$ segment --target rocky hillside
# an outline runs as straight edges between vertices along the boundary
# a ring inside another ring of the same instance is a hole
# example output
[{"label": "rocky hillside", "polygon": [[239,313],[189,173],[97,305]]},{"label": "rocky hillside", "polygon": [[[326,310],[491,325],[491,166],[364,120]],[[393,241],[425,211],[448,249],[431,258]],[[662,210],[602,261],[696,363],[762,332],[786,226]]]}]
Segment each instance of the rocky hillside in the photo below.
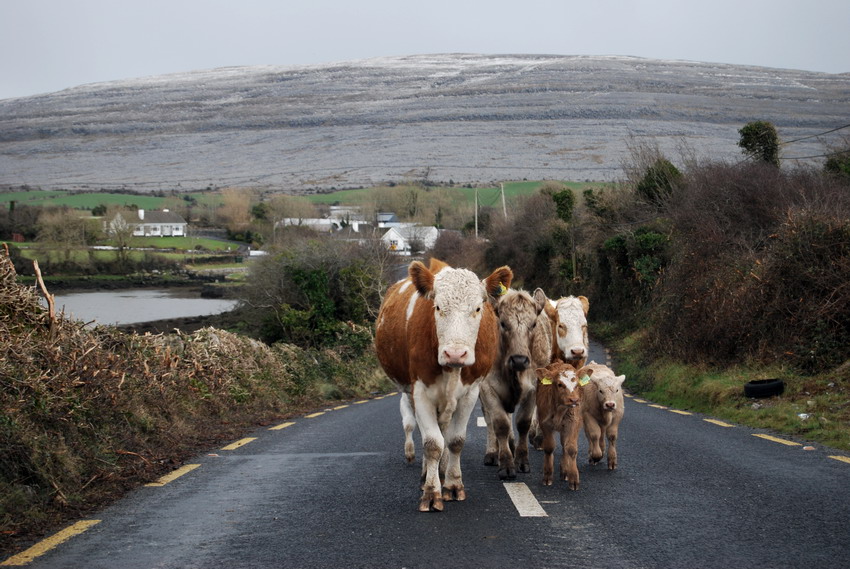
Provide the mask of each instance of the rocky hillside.
[{"label": "rocky hillside", "polygon": [[[752,120],[773,121],[785,141],[816,134],[848,123],[850,76],[731,65],[616,57],[449,54],[386,58],[313,66],[227,68],[80,86],[55,93],[0,101],[0,186],[30,185],[51,188],[201,189],[210,186],[253,186],[293,192],[306,192],[424,178],[438,182],[474,183],[510,179],[610,180],[619,178],[630,139],[652,139],[676,162],[683,146],[698,157],[739,161],[738,128]],[[823,141],[812,138],[783,148],[785,158],[823,154]]]}]

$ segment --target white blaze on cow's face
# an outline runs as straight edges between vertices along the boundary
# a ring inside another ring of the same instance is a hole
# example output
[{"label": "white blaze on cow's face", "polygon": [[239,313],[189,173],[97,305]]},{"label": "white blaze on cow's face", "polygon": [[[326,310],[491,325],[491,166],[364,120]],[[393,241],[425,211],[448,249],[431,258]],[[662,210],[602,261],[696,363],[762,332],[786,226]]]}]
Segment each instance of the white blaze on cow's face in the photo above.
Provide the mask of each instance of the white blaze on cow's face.
[{"label": "white blaze on cow's face", "polygon": [[438,362],[440,366],[457,367],[469,366],[475,363],[475,348],[485,303],[486,293],[485,287],[475,274],[468,270],[446,268],[435,274],[433,292],[434,313],[438,346]]},{"label": "white blaze on cow's face", "polygon": [[569,296],[558,300],[555,305],[559,320],[557,334],[558,346],[563,353],[567,361],[577,362],[586,359],[588,353],[589,345],[587,330],[586,307],[578,297]]}]

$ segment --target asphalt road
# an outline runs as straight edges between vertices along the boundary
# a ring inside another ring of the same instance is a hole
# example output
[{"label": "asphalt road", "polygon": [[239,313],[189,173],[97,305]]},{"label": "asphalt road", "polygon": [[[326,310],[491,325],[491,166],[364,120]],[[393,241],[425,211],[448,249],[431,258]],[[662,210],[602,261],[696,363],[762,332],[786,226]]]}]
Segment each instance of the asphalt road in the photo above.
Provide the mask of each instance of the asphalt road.
[{"label": "asphalt road", "polygon": [[34,568],[394,568],[467,567],[719,568],[850,567],[850,464],[830,457],[847,454],[821,447],[810,450],[754,436],[767,433],[740,426],[721,426],[698,414],[681,414],[629,397],[621,429],[619,470],[612,472],[585,464],[586,442],[580,441],[581,489],[571,493],[563,482],[548,488],[541,485],[542,452],[532,451],[532,473],[519,475],[517,488],[530,490],[541,516],[524,516],[497,475],[495,467],[483,466],[486,429],[477,425],[480,409],[472,417],[462,463],[469,500],[447,503],[444,513],[418,513],[419,465],[405,464],[397,394],[303,417],[280,429],[259,429],[233,450],[215,449],[190,462],[199,466],[163,486],[140,488],[91,519],[101,520],[27,564]]}]

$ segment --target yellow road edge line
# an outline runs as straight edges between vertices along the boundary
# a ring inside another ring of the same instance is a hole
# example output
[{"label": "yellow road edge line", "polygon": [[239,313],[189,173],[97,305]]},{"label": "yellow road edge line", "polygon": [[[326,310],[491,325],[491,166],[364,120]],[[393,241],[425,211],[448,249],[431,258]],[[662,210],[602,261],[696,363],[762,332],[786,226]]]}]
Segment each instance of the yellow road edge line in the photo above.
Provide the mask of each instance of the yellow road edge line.
[{"label": "yellow road edge line", "polygon": [[348,403],[343,405],[340,405],[336,407],[333,408],[333,410],[338,410],[349,407]]},{"label": "yellow road edge line", "polygon": [[690,412],[679,410],[671,409],[670,412],[682,415],[692,415],[692,413]]},{"label": "yellow road edge line", "polygon": [[26,550],[20,553],[8,558],[0,564],[0,566],[20,566],[25,565],[71,538],[84,532],[102,520],[81,520],[49,537],[37,543]]},{"label": "yellow road edge line", "polygon": [[284,422],[284,423],[271,427],[267,430],[280,430],[286,428],[295,424],[295,422]]},{"label": "yellow road edge line", "polygon": [[314,418],[322,415],[326,413],[326,411],[322,411],[320,412],[316,412],[305,416],[305,418]]},{"label": "yellow road edge line", "polygon": [[649,406],[653,408],[663,409],[667,409],[667,407],[657,404],[650,404]]},{"label": "yellow road edge line", "polygon": [[247,437],[249,438],[244,438],[234,442],[221,448],[221,450],[235,450],[257,439],[257,437]]},{"label": "yellow road edge line", "polygon": [[624,396],[628,398],[632,398],[634,397],[633,395],[628,393],[624,393]]},{"label": "yellow road edge line", "polygon": [[633,400],[638,403],[646,403],[646,400],[638,398],[634,398]]},{"label": "yellow road edge line", "polygon": [[184,475],[202,465],[198,464],[187,464],[175,470],[168,474],[161,477],[155,482],[149,483],[144,486],[152,487],[160,487]]},{"label": "yellow road edge line", "polygon": [[839,461],[847,463],[850,463],[850,457],[843,456],[837,455],[830,455],[829,458]]},{"label": "yellow road edge line", "polygon": [[733,427],[733,425],[726,423],[725,422],[713,419],[704,419],[704,421],[723,427]]},{"label": "yellow road edge line", "polygon": [[753,436],[757,437],[774,442],[775,442],[789,446],[801,446],[801,444],[796,442],[783,439],[764,434],[753,434]]},{"label": "yellow road edge line", "polygon": [[354,404],[360,404],[367,403],[369,402],[368,398],[367,400],[362,400],[354,402]]}]

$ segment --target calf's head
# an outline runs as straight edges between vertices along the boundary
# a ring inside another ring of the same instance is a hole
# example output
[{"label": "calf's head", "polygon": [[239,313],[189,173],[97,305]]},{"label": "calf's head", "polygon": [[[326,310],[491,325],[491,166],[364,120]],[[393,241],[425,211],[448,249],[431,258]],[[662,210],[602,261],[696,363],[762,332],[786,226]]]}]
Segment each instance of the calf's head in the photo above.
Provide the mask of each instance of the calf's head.
[{"label": "calf's head", "polygon": [[498,298],[495,309],[499,319],[500,329],[500,341],[502,360],[502,365],[512,372],[521,372],[527,369],[531,363],[533,334],[538,321],[538,317],[544,306],[546,299],[542,292],[533,297],[524,291],[510,290]]},{"label": "calf's head", "polygon": [[550,412],[554,411],[554,419],[556,426],[561,423],[566,413],[580,404],[582,396],[582,383],[587,383],[589,377],[593,374],[593,370],[589,368],[584,368],[577,370],[570,364],[558,361],[543,368],[537,368],[536,373],[538,380],[538,401],[549,398]]},{"label": "calf's head", "polygon": [[596,389],[595,395],[599,404],[600,409],[604,412],[611,412],[615,411],[622,400],[622,385],[625,379],[625,375],[616,376],[610,368],[605,367],[601,369],[596,368],[596,373],[593,378]]},{"label": "calf's head", "polygon": [[554,306],[558,314],[557,337],[557,343],[565,361],[577,367],[583,366],[587,357],[589,345],[587,330],[587,314],[589,310],[589,300],[583,296],[576,297],[570,296],[559,299]]},{"label": "calf's head", "polygon": [[498,269],[482,281],[470,270],[453,268],[439,261],[432,260],[429,268],[417,261],[410,264],[409,275],[419,294],[432,303],[437,341],[437,360],[441,367],[463,367],[475,364],[475,349],[481,320],[490,309],[489,301],[499,295],[510,286],[513,274],[507,265]]}]

